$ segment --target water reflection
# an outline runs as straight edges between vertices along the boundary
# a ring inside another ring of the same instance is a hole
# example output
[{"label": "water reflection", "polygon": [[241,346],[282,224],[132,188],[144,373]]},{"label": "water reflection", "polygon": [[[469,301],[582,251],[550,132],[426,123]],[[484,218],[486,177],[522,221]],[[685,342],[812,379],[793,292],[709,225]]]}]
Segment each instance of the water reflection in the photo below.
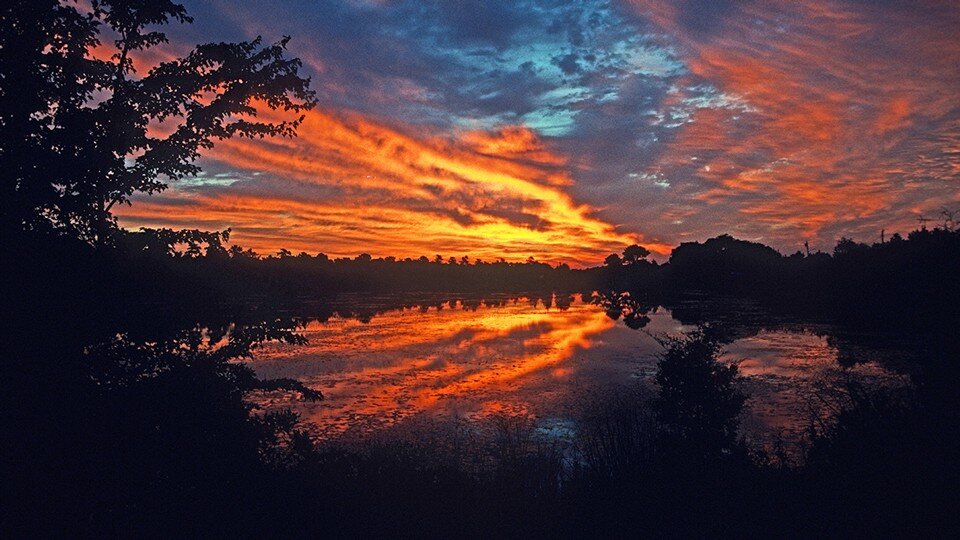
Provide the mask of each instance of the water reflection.
[{"label": "water reflection", "polygon": [[[354,308],[366,316],[356,317],[342,310],[306,325],[303,332],[308,341],[305,346],[269,345],[260,351],[251,365],[261,377],[297,379],[324,393],[324,402],[296,405],[304,418],[315,425],[319,437],[362,436],[421,414],[473,418],[494,414],[520,414],[567,423],[586,403],[604,393],[651,380],[660,346],[653,336],[678,333],[694,328],[674,317],[684,306],[671,310],[620,294],[606,293],[586,301],[581,297],[436,300],[394,309]],[[723,359],[739,363],[751,398],[751,414],[744,424],[761,439],[782,430],[795,440],[807,424],[811,411],[811,398],[825,379],[838,376],[838,348],[827,338],[825,330],[779,323],[773,329],[747,325],[725,330],[731,336]],[[883,375],[885,370],[869,362],[852,370],[864,376]],[[265,397],[265,404],[290,405],[281,394]],[[357,307],[361,300],[349,297],[343,301]]]},{"label": "water reflection", "polygon": [[853,378],[878,384],[887,384],[899,381],[899,377],[874,362],[860,362],[845,367],[839,362],[840,352],[820,327],[817,333],[809,328],[786,325],[776,330],[762,329],[754,334],[739,338],[726,345],[721,360],[738,363],[740,373],[745,377],[744,386],[748,396],[749,413],[744,425],[760,438],[781,434],[787,441],[796,441],[803,435],[813,416],[821,418],[830,414],[840,396],[836,394],[840,382]]},{"label": "water reflection", "polygon": [[326,402],[301,411],[326,434],[383,427],[418,412],[442,410],[467,415],[506,410],[530,410],[529,403],[536,398],[538,410],[544,407],[544,392],[555,392],[575,371],[574,355],[593,346],[595,338],[615,327],[615,322],[588,304],[572,301],[564,307],[525,299],[477,305],[456,301],[427,309],[409,308],[385,313],[367,323],[333,316],[329,321],[309,323],[303,332],[309,343],[302,347],[272,346],[261,351],[252,367],[263,377],[294,377],[325,392]]}]

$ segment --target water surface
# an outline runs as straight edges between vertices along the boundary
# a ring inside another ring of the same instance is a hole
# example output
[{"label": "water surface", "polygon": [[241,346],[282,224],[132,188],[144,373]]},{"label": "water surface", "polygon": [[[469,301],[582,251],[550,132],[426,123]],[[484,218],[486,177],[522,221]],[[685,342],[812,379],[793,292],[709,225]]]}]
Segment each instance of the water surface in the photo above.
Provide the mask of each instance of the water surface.
[{"label": "water surface", "polygon": [[[676,319],[672,310],[659,306],[645,312],[650,321],[637,331],[579,296],[568,298],[511,298],[504,296],[477,300],[429,301],[413,307],[385,310],[369,309],[374,315],[346,317],[335,315],[326,320],[309,322],[302,332],[309,341],[306,345],[270,345],[261,350],[251,365],[261,377],[294,377],[323,392],[326,399],[320,403],[295,405],[320,438],[358,437],[401,425],[412,417],[458,418],[472,421],[495,415],[527,416],[546,430],[561,425],[575,430],[576,420],[586,407],[616,393],[650,385],[661,346],[656,338],[685,332],[695,328]],[[852,367],[841,367],[828,326],[784,322],[738,328],[738,337],[725,347],[723,361],[738,362],[750,400],[743,421],[745,434],[766,441],[781,433],[788,439],[798,439],[813,417],[824,414],[825,401],[840,382],[855,377],[872,380],[895,379],[897,375],[865,357]],[[356,308],[371,299],[347,298],[342,301]],[[273,396],[275,404],[290,405],[283,396]],[[744,312],[744,320],[757,317]]]}]

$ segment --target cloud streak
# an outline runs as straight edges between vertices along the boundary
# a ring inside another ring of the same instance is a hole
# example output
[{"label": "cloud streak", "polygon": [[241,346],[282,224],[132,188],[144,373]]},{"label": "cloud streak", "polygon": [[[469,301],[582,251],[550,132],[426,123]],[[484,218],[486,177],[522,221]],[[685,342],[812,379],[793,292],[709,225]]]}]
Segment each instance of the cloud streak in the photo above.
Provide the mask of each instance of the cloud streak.
[{"label": "cloud streak", "polygon": [[958,200],[956,148],[959,140],[957,90],[960,86],[960,44],[954,35],[960,21],[956,7],[942,2],[906,8],[900,3],[794,2],[773,8],[757,2],[716,3],[709,19],[686,17],[702,2],[689,2],[679,8],[662,3],[635,1],[635,13],[661,28],[676,45],[689,70],[689,84],[707,80],[721,91],[742,98],[747,110],[707,108],[696,111],[652,166],[661,171],[673,171],[692,179],[680,211],[687,220],[698,215],[715,227],[735,230],[785,246],[813,238],[824,246],[844,233],[871,240],[881,227],[908,229],[913,215]]},{"label": "cloud streak", "polygon": [[691,0],[672,2],[633,0],[473,2],[415,1],[317,3],[289,0],[277,4],[268,18],[259,2],[188,2],[197,24],[171,30],[171,51],[188,43],[293,34],[292,53],[304,59],[324,108],[309,114],[298,139],[225,141],[203,157],[204,176],[173,187],[161,196],[138,199],[120,215],[123,226],[233,227],[237,241],[265,252],[285,248],[338,255],[457,255],[593,263],[628,243],[641,242],[662,253],[679,242],[728,232],[793,252],[806,240],[825,250],[841,235],[872,241],[881,229],[907,231],[917,215],[960,202],[960,45],[960,7],[950,2],[859,1],[770,3]]},{"label": "cloud streak", "polygon": [[[238,242],[260,250],[273,251],[281,244],[289,249],[316,251],[320,245],[331,255],[354,255],[360,252],[401,256],[463,254],[490,259],[501,256],[517,259],[533,256],[543,261],[594,261],[627,243],[641,240],[595,217],[589,207],[577,204],[562,188],[573,182],[563,169],[563,159],[548,152],[532,131],[514,126],[496,133],[468,132],[454,137],[422,136],[418,139],[356,115],[337,115],[321,111],[308,113],[297,138],[262,141],[232,140],[221,143],[206,158],[217,169],[250,171],[253,176],[232,182],[202,179],[192,187],[175,190],[165,197],[140,200],[121,215],[128,226],[170,225],[191,222],[213,227],[233,227]],[[170,219],[170,206],[176,207],[175,218]],[[664,253],[669,247],[654,245]]]}]

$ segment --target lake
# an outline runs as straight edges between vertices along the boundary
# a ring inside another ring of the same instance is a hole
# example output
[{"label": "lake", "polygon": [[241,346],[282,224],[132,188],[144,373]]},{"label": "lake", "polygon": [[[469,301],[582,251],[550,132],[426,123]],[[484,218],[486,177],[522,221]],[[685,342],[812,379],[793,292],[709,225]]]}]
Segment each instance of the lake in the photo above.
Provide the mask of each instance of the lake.
[{"label": "lake", "polygon": [[705,322],[726,327],[730,336],[721,360],[738,363],[743,379],[742,389],[750,396],[741,426],[746,437],[767,444],[779,437],[788,442],[799,442],[810,422],[830,415],[844,381],[854,380],[880,384],[900,384],[905,380],[886,358],[897,356],[895,348],[859,347],[856,334],[843,333],[829,325],[777,318],[751,305],[695,297],[670,306],[644,306],[642,323],[625,324],[619,313],[576,296],[553,297],[495,295],[480,299],[343,296],[329,316],[308,322],[301,332],[308,340],[307,345],[267,344],[250,363],[259,376],[295,378],[324,393],[323,402],[298,403],[281,394],[261,396],[260,402],[268,407],[294,406],[319,440],[362,438],[389,430],[391,434],[423,419],[477,422],[497,415],[527,417],[541,432],[563,437],[576,431],[577,421],[592,405],[625,392],[656,392],[652,385],[661,338],[686,332]]}]

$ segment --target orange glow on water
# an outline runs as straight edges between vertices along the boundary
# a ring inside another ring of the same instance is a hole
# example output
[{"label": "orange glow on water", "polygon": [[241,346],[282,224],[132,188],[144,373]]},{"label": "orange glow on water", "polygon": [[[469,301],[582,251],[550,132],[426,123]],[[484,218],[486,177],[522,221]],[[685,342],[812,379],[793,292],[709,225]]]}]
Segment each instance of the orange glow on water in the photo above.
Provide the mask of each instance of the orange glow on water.
[{"label": "orange glow on water", "polygon": [[[503,298],[486,303],[428,302],[430,308],[412,308],[382,312],[366,323],[338,317],[309,324],[303,332],[310,342],[303,346],[271,345],[259,350],[250,365],[260,376],[294,378],[325,394],[323,402],[293,404],[286,395],[257,396],[256,401],[267,406],[294,407],[322,438],[363,437],[388,431],[402,437],[422,421],[483,420],[491,416],[520,417],[537,422],[575,421],[586,405],[597,404],[618,391],[652,383],[658,355],[663,350],[652,335],[675,335],[687,329],[662,307],[649,313],[650,322],[641,333],[609,318],[600,306],[584,303],[576,296],[566,310],[539,300]],[[872,361],[843,369],[838,363],[839,351],[826,336],[804,327],[779,327],[750,333],[725,346],[721,361],[738,363],[743,387],[750,398],[746,430],[765,438],[783,428],[798,438],[808,425],[812,395],[818,386],[849,376],[892,381],[893,374]]]},{"label": "orange glow on water", "polygon": [[486,414],[509,407],[530,410],[543,407],[549,398],[537,389],[550,389],[577,370],[576,353],[590,347],[597,336],[612,329],[617,324],[596,307],[578,302],[565,311],[522,300],[501,306],[472,310],[460,308],[422,311],[414,309],[387,313],[366,324],[351,320],[334,319],[326,323],[312,323],[304,331],[310,342],[305,348],[275,347],[260,354],[252,365],[258,372],[280,377],[293,375],[324,392],[327,400],[308,407],[305,418],[318,426],[327,437],[351,430],[367,431],[379,429],[420,413]]}]

